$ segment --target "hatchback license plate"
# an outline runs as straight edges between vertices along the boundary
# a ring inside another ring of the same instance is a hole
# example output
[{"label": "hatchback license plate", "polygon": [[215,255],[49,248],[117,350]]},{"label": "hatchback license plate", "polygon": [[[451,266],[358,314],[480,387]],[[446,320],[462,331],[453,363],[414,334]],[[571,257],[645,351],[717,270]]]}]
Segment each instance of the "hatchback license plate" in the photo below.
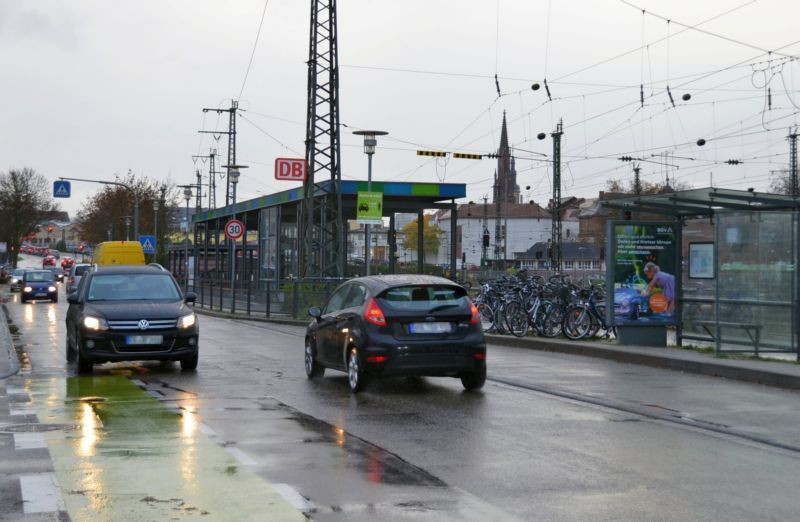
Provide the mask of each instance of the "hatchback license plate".
[{"label": "hatchback license plate", "polygon": [[451,324],[448,322],[431,322],[429,323],[410,323],[409,329],[410,333],[415,334],[446,333],[451,333]]},{"label": "hatchback license plate", "polygon": [[126,345],[157,345],[163,343],[163,336],[159,335],[135,335],[131,336],[126,336]]}]

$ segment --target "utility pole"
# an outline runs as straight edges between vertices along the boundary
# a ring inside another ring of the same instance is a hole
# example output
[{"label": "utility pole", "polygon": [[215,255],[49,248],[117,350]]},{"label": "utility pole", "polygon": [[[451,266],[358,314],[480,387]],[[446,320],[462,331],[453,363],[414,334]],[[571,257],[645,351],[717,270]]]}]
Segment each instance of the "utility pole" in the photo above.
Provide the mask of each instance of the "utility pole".
[{"label": "utility pole", "polygon": [[[209,180],[207,193],[208,195],[208,208],[212,209],[216,208],[216,199],[215,195],[216,181],[215,183],[217,173],[215,169],[215,163],[216,151],[215,149],[211,149],[208,155],[193,155],[192,159],[209,159]],[[198,186],[200,186],[200,179],[198,179]],[[198,204],[198,209],[203,205]],[[198,198],[200,197],[199,190],[198,192]]]},{"label": "utility pole", "polygon": [[635,195],[641,195],[642,189],[640,175],[640,166],[636,163],[633,168],[634,172],[634,177],[633,188]]},{"label": "utility pole", "polygon": [[[344,277],[345,236],[340,185],[341,181],[341,155],[339,113],[338,41],[336,0],[311,0],[311,13],[307,92],[306,157],[308,172],[303,185],[304,195],[298,238],[298,270],[301,277]],[[331,182],[324,191],[317,185],[327,173]]]},{"label": "utility pole", "polygon": [[231,204],[231,188],[230,171],[236,164],[236,114],[238,110],[238,100],[231,100],[231,107],[228,109],[223,109],[203,108],[203,113],[211,111],[221,114],[226,112],[229,113],[229,129],[227,132],[221,131],[199,131],[200,133],[221,134],[228,134],[228,157],[227,166],[228,174],[226,177],[226,193],[225,206]]},{"label": "utility pole", "polygon": [[551,253],[551,268],[556,271],[561,271],[561,243],[562,233],[561,210],[561,164],[560,160],[561,152],[561,137],[563,133],[563,122],[559,121],[556,131],[550,135],[553,139],[553,189],[552,204]]},{"label": "utility pole", "polygon": [[789,134],[788,138],[790,143],[790,181],[791,195],[796,198],[800,195],[800,188],[798,185],[797,158],[797,139],[798,135],[796,131]]},{"label": "utility pole", "polygon": [[488,249],[490,242],[490,238],[488,226],[488,195],[483,195],[483,207],[482,240],[481,269],[486,262],[488,254]]}]

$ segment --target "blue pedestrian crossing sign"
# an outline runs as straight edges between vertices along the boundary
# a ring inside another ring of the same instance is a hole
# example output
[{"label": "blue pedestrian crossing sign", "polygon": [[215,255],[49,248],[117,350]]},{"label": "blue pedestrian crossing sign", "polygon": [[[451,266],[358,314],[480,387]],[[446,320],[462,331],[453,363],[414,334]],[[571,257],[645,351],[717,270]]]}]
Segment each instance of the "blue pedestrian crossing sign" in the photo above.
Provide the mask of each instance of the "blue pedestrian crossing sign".
[{"label": "blue pedestrian crossing sign", "polygon": [[139,242],[141,243],[144,254],[154,254],[156,249],[156,236],[152,235],[139,235]]},{"label": "blue pedestrian crossing sign", "polygon": [[53,189],[53,197],[58,198],[69,198],[71,194],[71,182],[63,180],[58,180],[54,182]]}]

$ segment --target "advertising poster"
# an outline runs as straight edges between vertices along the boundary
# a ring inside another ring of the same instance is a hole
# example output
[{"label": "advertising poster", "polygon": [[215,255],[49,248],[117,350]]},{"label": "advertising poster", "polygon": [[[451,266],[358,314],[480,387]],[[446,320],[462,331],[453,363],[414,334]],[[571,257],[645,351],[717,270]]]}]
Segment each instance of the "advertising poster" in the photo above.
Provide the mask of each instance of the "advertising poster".
[{"label": "advertising poster", "polygon": [[660,222],[637,222],[628,221],[611,223],[609,270],[608,277],[613,289],[614,309],[614,325],[667,325],[674,324],[676,315],[675,311],[677,295],[675,272],[677,264],[677,247],[676,224]]},{"label": "advertising poster", "polygon": [[714,279],[714,244],[710,242],[689,243],[689,278],[696,279]]},{"label": "advertising poster", "polygon": [[383,210],[382,212],[383,192],[360,192],[357,193],[357,222],[363,224],[382,224]]}]

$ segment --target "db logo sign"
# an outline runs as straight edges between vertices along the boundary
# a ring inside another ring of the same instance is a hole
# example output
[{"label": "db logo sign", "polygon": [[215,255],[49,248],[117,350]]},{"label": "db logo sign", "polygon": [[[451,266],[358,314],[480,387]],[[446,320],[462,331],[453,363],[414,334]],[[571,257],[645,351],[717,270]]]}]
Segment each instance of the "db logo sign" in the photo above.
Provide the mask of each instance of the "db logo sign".
[{"label": "db logo sign", "polygon": [[278,180],[305,181],[307,176],[307,167],[306,160],[302,158],[276,158],[275,163],[275,178]]}]

